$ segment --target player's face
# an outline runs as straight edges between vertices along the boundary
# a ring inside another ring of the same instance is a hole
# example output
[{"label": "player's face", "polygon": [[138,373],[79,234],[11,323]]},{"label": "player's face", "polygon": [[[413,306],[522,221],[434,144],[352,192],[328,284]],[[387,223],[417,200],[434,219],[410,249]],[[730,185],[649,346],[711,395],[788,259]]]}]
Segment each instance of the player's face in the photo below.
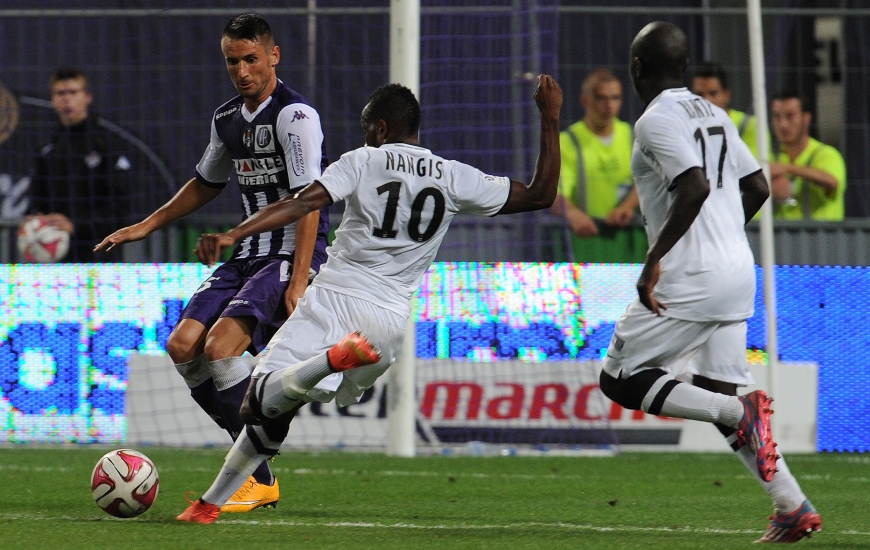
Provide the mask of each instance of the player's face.
[{"label": "player's face", "polygon": [[92,100],[92,96],[88,90],[84,79],[80,78],[57,81],[52,86],[52,104],[59,117],[61,124],[68,127],[82,122],[88,116],[88,107]]},{"label": "player's face", "polygon": [[718,77],[695,77],[692,82],[692,92],[702,97],[711,103],[723,109],[727,110],[731,98],[731,94],[730,90],[724,89]]},{"label": "player's face", "polygon": [[227,69],[238,92],[246,101],[246,106],[255,108],[271,94],[277,82],[275,67],[278,63],[280,58],[280,51],[278,46],[265,44],[259,41],[243,40],[234,40],[224,36],[221,42],[222,51],[225,57]]},{"label": "player's face", "polygon": [[593,86],[591,92],[582,96],[581,100],[586,110],[588,115],[596,125],[602,125],[607,124],[618,116],[622,103],[622,85],[617,81],[601,82]]},{"label": "player's face", "polygon": [[798,145],[808,134],[812,114],[803,112],[800,100],[796,98],[789,98],[782,100],[774,100],[771,105],[772,127],[777,138],[783,145]]}]

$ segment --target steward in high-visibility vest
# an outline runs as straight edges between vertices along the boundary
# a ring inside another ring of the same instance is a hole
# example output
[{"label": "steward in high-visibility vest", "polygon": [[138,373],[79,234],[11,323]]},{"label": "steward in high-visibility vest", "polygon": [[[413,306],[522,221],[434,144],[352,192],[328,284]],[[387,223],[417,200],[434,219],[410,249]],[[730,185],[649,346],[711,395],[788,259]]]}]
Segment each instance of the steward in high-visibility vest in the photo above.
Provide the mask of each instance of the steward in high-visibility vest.
[{"label": "steward in high-visibility vest", "polygon": [[560,134],[561,166],[559,195],[551,211],[565,219],[565,224],[553,234],[554,260],[593,263],[626,262],[640,262],[644,260],[648,243],[645,232],[636,218],[639,202],[633,186],[630,163],[633,141],[631,125],[616,118],[622,103],[622,85],[609,69],[596,69],[585,77],[580,101],[586,112],[585,117],[569,127]]}]

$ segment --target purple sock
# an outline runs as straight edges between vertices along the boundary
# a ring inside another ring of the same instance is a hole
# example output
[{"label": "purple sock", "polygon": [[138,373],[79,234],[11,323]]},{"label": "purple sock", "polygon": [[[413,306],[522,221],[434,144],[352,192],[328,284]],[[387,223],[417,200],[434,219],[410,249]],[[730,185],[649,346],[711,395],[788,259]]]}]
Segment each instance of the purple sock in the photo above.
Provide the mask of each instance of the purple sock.
[{"label": "purple sock", "polygon": [[222,405],[220,396],[212,378],[208,378],[206,381],[197,386],[190,388],[190,393],[195,401],[215,422],[222,429],[228,429],[224,418]]},{"label": "purple sock", "polygon": [[[250,381],[250,376],[237,384],[219,392],[220,398],[222,405],[222,415],[224,419],[225,428],[230,434],[234,441],[244,428],[245,424],[240,418],[239,411]],[[252,474],[256,482],[272,486],[274,478],[268,465],[268,461],[263,461]]]}]

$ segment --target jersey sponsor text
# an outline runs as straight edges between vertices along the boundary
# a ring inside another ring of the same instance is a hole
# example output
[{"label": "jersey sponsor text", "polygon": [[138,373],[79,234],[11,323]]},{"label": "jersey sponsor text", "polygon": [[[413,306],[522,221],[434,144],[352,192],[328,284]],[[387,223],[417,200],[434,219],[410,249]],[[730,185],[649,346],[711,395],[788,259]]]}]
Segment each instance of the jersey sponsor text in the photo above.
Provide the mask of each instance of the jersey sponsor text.
[{"label": "jersey sponsor text", "polygon": [[283,160],[279,155],[274,157],[260,158],[233,159],[240,185],[252,185],[279,184],[278,174],[285,169]]},{"label": "jersey sponsor text", "polygon": [[292,167],[295,175],[298,176],[305,174],[305,166],[304,149],[303,149],[301,137],[292,133],[288,133],[290,141],[290,150],[289,155],[292,161]]}]

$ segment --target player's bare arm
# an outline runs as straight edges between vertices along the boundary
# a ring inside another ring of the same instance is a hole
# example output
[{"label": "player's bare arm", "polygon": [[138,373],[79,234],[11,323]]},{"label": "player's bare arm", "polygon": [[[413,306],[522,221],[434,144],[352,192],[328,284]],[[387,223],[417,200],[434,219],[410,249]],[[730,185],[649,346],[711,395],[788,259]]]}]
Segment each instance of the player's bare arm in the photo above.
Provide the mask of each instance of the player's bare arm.
[{"label": "player's bare arm", "polygon": [[660,276],[660,261],[690,228],[710,192],[710,185],[701,168],[693,167],[673,179],[673,201],[661,229],[648,250],[645,264],[636,286],[641,303],[655,314],[661,316],[661,311],[667,309],[666,305],[658,302],[654,295],[654,288]]},{"label": "player's bare arm", "polygon": [[549,75],[543,74],[538,77],[538,86],[534,94],[534,98],[541,114],[540,151],[537,160],[534,174],[528,186],[518,181],[511,181],[511,191],[507,202],[498,214],[507,214],[545,209],[552,206],[556,197],[561,166],[561,158],[559,138],[559,119],[562,102],[562,91],[557,82]]},{"label": "player's bare arm", "polygon": [[120,229],[108,236],[94,248],[94,252],[109,251],[124,243],[142,240],[154,231],[159,229],[174,221],[195,211],[215,198],[221,193],[222,189],[205,186],[193,177],[182,187],[174,197],[144,220],[136,224]]},{"label": "player's bare arm", "polygon": [[745,223],[748,223],[756,214],[770,195],[770,190],[762,170],[741,178],[739,182],[744,212],[745,214]]},{"label": "player's bare arm", "polygon": [[332,200],[324,186],[317,180],[295,195],[283,199],[270,205],[248,218],[235,228],[226,233],[205,234],[200,237],[195,252],[199,260],[208,265],[216,264],[222,251],[248,236],[274,230],[283,227],[299,220],[308,214],[330,204]]},{"label": "player's bare arm", "polygon": [[320,218],[320,210],[316,210],[306,215],[296,223],[296,247],[294,253],[293,267],[290,281],[284,295],[284,300],[288,315],[292,313],[298,301],[302,296],[308,286],[309,274]]}]

